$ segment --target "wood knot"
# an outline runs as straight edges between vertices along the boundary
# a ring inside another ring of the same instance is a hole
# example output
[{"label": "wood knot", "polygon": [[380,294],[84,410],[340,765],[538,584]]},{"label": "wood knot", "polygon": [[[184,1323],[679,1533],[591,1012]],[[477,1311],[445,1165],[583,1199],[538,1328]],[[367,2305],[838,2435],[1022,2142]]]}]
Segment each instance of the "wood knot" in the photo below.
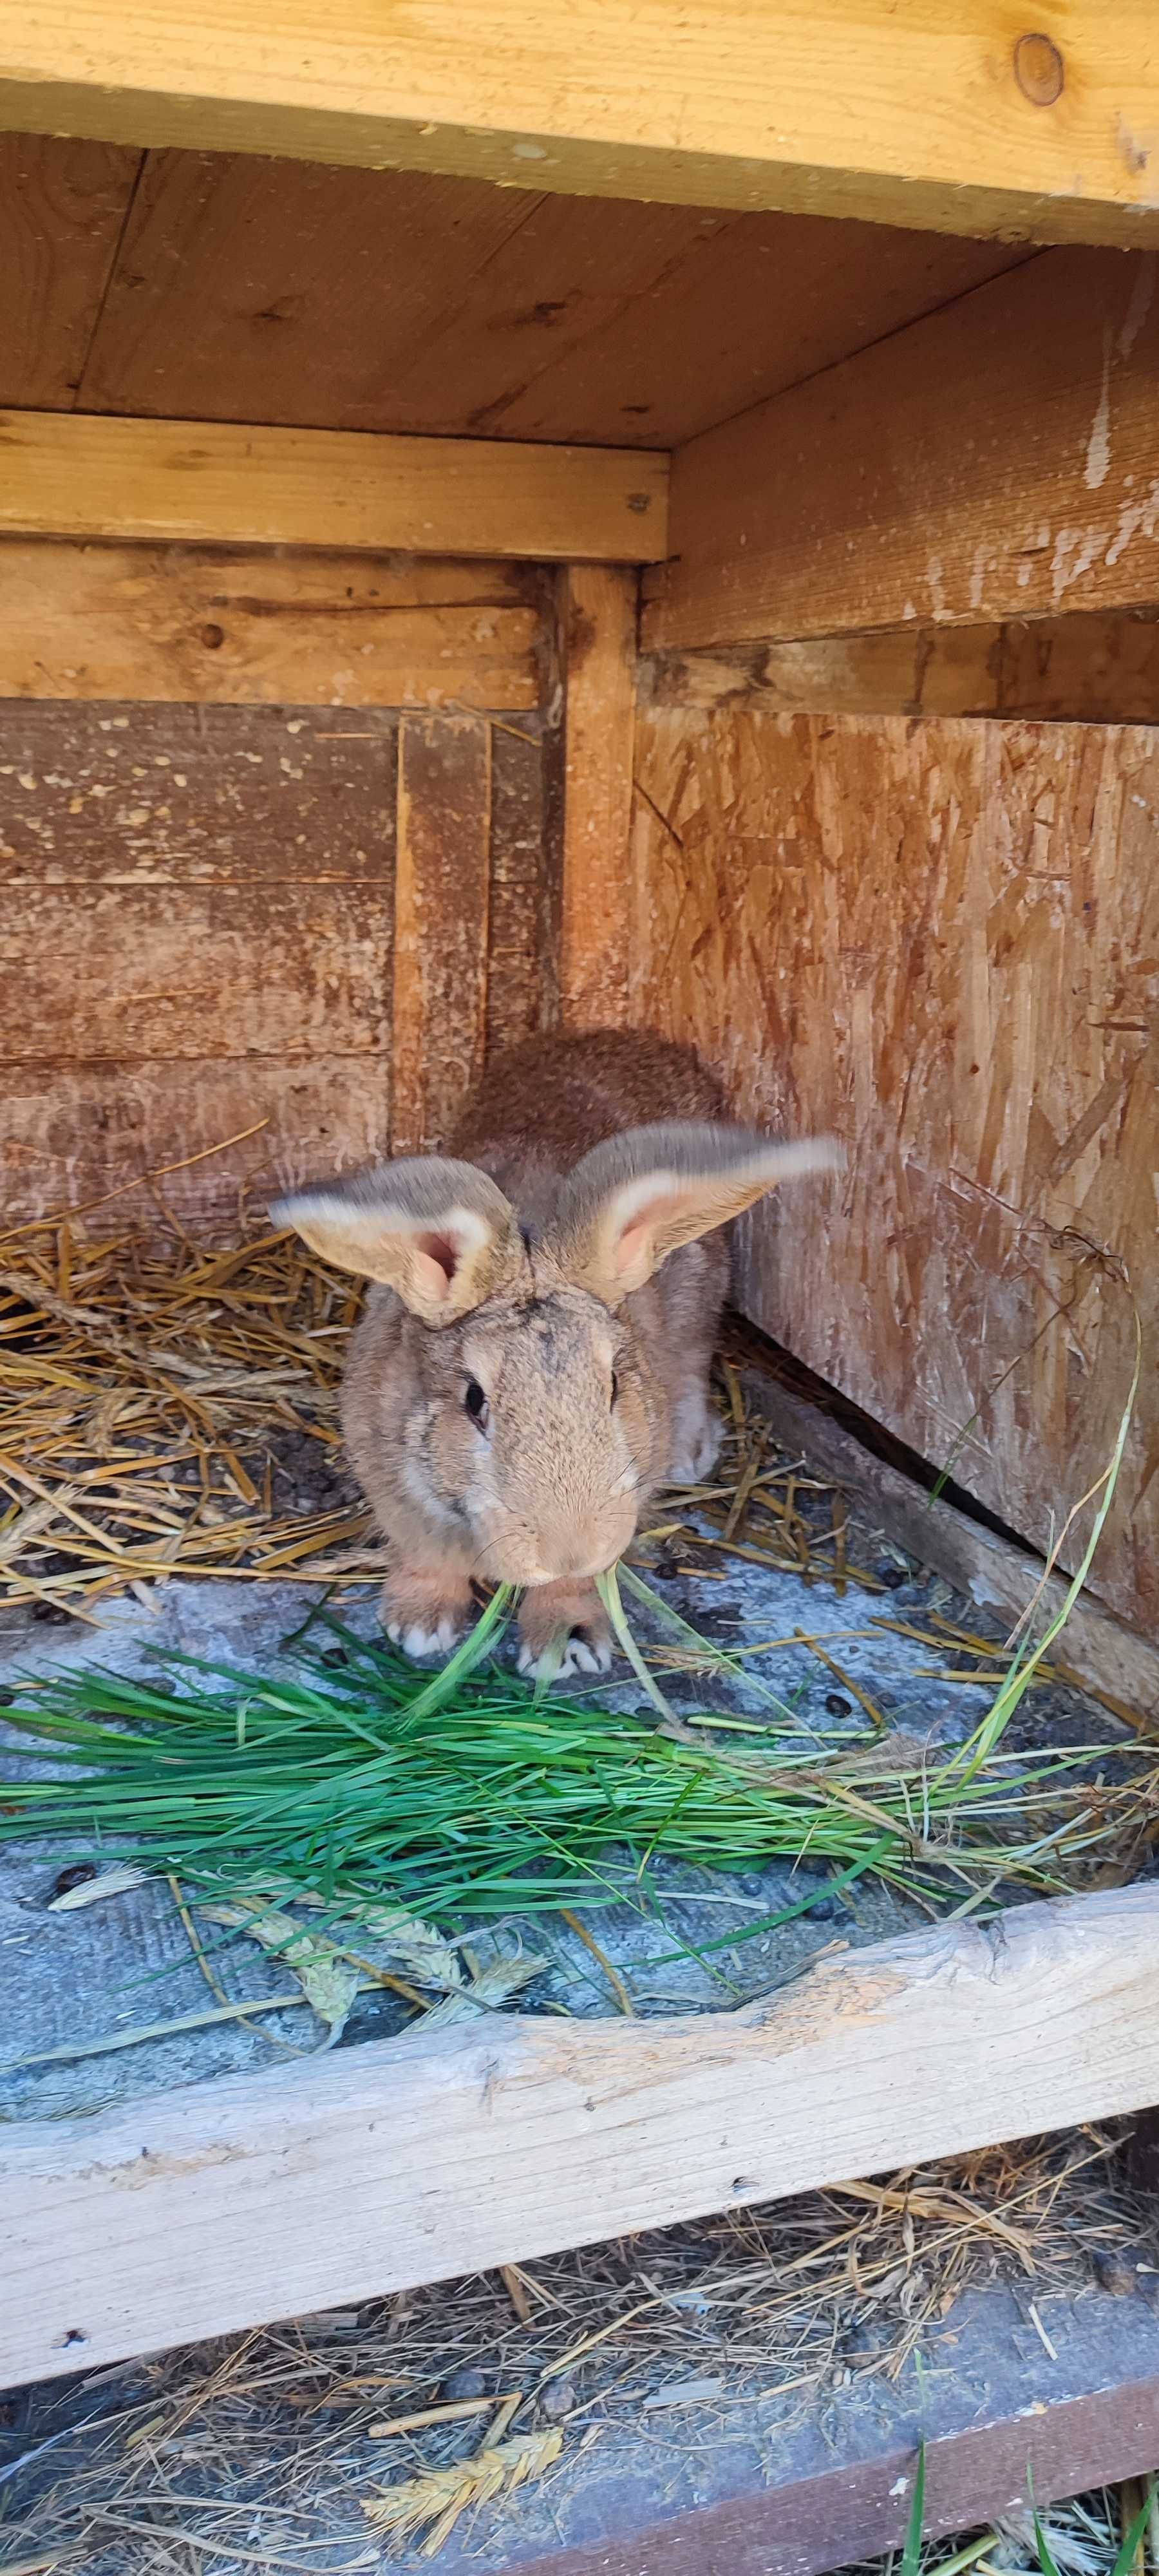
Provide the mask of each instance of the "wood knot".
[{"label": "wood knot", "polygon": [[1064,89],[1065,71],[1062,53],[1052,39],[1043,32],[1028,32],[1017,40],[1014,50],[1014,71],[1019,88],[1030,103],[1041,106],[1056,104]]}]

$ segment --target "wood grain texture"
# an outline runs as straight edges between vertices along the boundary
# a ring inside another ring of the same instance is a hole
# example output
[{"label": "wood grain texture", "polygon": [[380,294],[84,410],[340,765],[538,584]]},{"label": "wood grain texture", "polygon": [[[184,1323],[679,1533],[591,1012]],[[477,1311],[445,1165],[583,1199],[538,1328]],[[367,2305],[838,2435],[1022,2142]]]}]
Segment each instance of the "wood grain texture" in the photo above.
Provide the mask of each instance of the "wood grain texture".
[{"label": "wood grain texture", "polygon": [[854,1157],[846,1182],[810,1181],[743,1224],[740,1301],[755,1320],[932,1462],[942,1465],[1041,1550],[1107,1462],[1131,1378],[1131,1309],[1112,1267],[1127,1262],[1145,1326],[1145,1374],[1127,1460],[1093,1577],[1098,1597],[1147,1633],[1159,1612],[1154,1171],[1159,1167],[1154,981],[1159,945],[1154,840],[1159,804],[1159,751],[1148,732],[1084,727],[781,717],[725,708],[714,714],[648,711],[638,720],[632,1018],[696,1042],[724,1075],[739,1109],[779,1129],[838,1132]]},{"label": "wood grain texture", "polygon": [[640,694],[653,705],[708,709],[730,705],[756,711],[799,713],[1013,716],[1106,723],[1159,723],[1159,609],[1148,607],[959,627],[910,626],[874,634],[754,643],[646,656],[640,664]]},{"label": "wood grain texture", "polygon": [[600,567],[576,565],[565,575],[561,594],[565,639],[565,757],[560,982],[563,1023],[574,1028],[622,1025],[628,1014],[628,952],[631,933],[630,844],[635,706],[636,584],[632,576]]},{"label": "wood grain texture", "polygon": [[687,445],[674,462],[670,516],[672,563],[655,581],[643,633],[648,646],[700,646],[769,636],[798,638],[919,623],[962,623],[1154,602],[1159,556],[1159,316],[1154,259],[1078,251],[1046,254],[812,381]]},{"label": "wood grain texture", "polygon": [[407,717],[400,735],[393,1008],[392,1152],[400,1155],[435,1150],[445,1140],[465,1096],[482,1072],[486,1041],[490,881],[491,739],[488,725],[467,719]]},{"label": "wood grain texture", "polygon": [[488,1057],[555,1023],[558,1015],[558,959],[552,912],[545,900],[552,866],[547,807],[547,767],[543,726],[520,728],[502,723],[491,726],[491,810],[485,1051]]},{"label": "wood grain texture", "polygon": [[286,1058],[242,1053],[194,1062],[179,1056],[92,1065],[62,1061],[56,1050],[46,1064],[5,1066],[3,1140],[0,1146],[0,1201],[5,1225],[18,1226],[59,1210],[84,1210],[114,1194],[106,1212],[88,1220],[95,1233],[122,1223],[148,1231],[159,1210],[157,1196],[145,1177],[186,1157],[205,1156],[157,1183],[162,1206],[201,1239],[230,1242],[264,1220],[269,1201],[282,1190],[324,1173],[357,1164],[385,1151],[390,1127],[390,1053],[349,1057],[332,1052]]},{"label": "wood grain texture", "polygon": [[385,21],[375,0],[355,0],[339,19],[312,0],[278,0],[257,31],[241,0],[207,0],[195,16],[152,0],[95,0],[79,15],[72,0],[5,0],[0,13],[0,112],[10,128],[89,133],[108,140],[285,155],[296,159],[446,171],[571,193],[844,215],[999,237],[1138,243],[1154,227],[1153,134],[1159,110],[1149,0],[1049,0],[1036,25],[1057,43],[1058,96],[1035,98],[1017,74],[1018,22],[999,24],[988,1],[916,0],[900,45],[894,0],[819,0],[806,12],[792,0],[692,0],[675,25],[665,0],[611,0],[561,17],[545,0],[436,0]]},{"label": "wood grain texture", "polygon": [[236,155],[173,152],[147,155],[103,301],[80,254],[46,263],[50,209],[74,203],[78,167],[137,161],[96,146],[34,138],[0,144],[0,225],[15,233],[35,315],[59,333],[66,312],[93,329],[81,379],[82,333],[60,384],[40,366],[41,325],[8,326],[0,400],[129,415],[228,420],[355,430],[526,437],[666,447],[812,373],[1028,255],[1019,248],[826,220],[568,198],[424,174],[336,169]]},{"label": "wood grain texture", "polygon": [[0,413],[0,530],[19,535],[290,545],[560,560],[576,555],[618,562],[658,561],[666,547],[667,460],[620,450],[364,436],[349,433],[8,411]]},{"label": "wood grain texture", "polygon": [[142,155],[99,143],[5,133],[0,136],[0,251],[4,299],[0,316],[0,403],[68,410],[77,399],[87,347],[112,269]]},{"label": "wood grain texture", "polygon": [[0,2328],[0,2374],[9,2385],[384,2292],[759,2200],[765,2201],[1034,2131],[1128,2112],[1159,2097],[1159,2027],[1153,2005],[1159,1889],[1141,1886],[1051,1905],[1023,1904],[985,1927],[956,1923],[823,1961],[797,1984],[732,2014],[631,2024],[506,2017],[354,2048],[297,2065],[146,2098],[83,2122],[11,2123],[0,2141],[0,2214],[8,2295]]},{"label": "wood grain texture", "polygon": [[509,564],[434,562],[310,551],[82,544],[65,540],[0,538],[0,697],[352,706],[468,706],[520,710],[537,705],[538,585],[529,569]]}]

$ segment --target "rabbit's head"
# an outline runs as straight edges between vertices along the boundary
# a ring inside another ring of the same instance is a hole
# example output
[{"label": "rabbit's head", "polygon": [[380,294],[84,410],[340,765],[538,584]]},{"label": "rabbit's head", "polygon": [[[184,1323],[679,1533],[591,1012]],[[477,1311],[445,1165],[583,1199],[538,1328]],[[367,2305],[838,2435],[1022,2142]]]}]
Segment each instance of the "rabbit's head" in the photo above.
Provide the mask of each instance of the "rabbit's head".
[{"label": "rabbit's head", "polygon": [[623,1132],[589,1152],[560,1186],[546,1223],[526,1226],[492,1178],[470,1163],[440,1158],[401,1161],[285,1195],[271,1211],[327,1260],[381,1284],[401,1305],[397,1357],[372,1426],[386,1480],[468,1557],[479,1578],[527,1587],[597,1573],[614,1564],[634,1535],[642,1499],[666,1471],[670,1430],[663,1377],[651,1349],[660,1311],[641,1292],[669,1255],[738,1215],[787,1176],[835,1163],[836,1149],[823,1141],[785,1145],[724,1125],[666,1124]]}]

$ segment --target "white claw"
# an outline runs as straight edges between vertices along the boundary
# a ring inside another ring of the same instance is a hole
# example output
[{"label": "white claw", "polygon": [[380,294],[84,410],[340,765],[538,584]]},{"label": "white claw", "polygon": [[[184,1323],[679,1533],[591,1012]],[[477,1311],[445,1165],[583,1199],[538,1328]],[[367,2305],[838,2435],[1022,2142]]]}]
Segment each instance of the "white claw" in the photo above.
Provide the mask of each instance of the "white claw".
[{"label": "white claw", "polygon": [[548,1678],[560,1681],[580,1672],[598,1674],[610,1671],[613,1658],[611,1645],[605,1640],[573,1635],[568,1639],[557,1664],[554,1659],[557,1648],[548,1648],[538,1653],[529,1645],[524,1645],[519,1652],[518,1665],[519,1672],[537,1679]]},{"label": "white claw", "polygon": [[420,1660],[447,1653],[455,1646],[458,1633],[456,1623],[448,1616],[444,1616],[432,1630],[417,1623],[406,1625],[398,1621],[388,1623],[386,1633],[391,1641],[400,1646],[409,1658]]}]

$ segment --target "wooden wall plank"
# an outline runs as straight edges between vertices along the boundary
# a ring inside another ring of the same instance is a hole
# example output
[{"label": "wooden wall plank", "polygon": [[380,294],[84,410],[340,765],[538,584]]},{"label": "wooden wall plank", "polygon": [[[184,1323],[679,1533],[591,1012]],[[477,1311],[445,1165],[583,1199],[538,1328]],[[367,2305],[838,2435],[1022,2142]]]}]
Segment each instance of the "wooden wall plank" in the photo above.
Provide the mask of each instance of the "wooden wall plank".
[{"label": "wooden wall plank", "polygon": [[667,460],[620,450],[364,436],[350,433],[9,412],[0,413],[0,529],[20,535],[254,543],[557,560],[579,556],[630,563],[659,560],[666,546]]},{"label": "wooden wall plank", "polygon": [[482,1070],[486,1039],[491,791],[491,737],[488,725],[467,719],[404,717],[400,737],[393,1011],[393,1083],[392,1150],[399,1155],[435,1149],[445,1140],[464,1097]]},{"label": "wooden wall plank", "polygon": [[633,576],[600,567],[576,565],[564,577],[562,589],[565,661],[565,758],[560,983],[563,1019],[572,1028],[621,1025],[628,1016],[628,950],[631,931],[630,840],[635,709],[637,587]]},{"label": "wooden wall plank", "polygon": [[899,45],[895,0],[771,0],[757,12],[743,0],[692,0],[675,27],[666,0],[604,0],[600,9],[561,16],[542,0],[430,0],[419,18],[382,14],[365,0],[338,19],[313,0],[282,0],[258,32],[238,0],[208,0],[196,14],[139,0],[95,0],[80,18],[71,0],[40,0],[33,20],[18,0],[5,0],[0,13],[0,113],[12,129],[86,132],[108,140],[285,155],[299,159],[448,171],[573,193],[834,214],[999,237],[1139,243],[1153,226],[1152,138],[1159,110],[1148,0],[1048,0],[1045,29],[999,28],[988,0],[912,12]]},{"label": "wooden wall plank", "polygon": [[1015,1906],[986,1926],[957,1922],[820,1961],[796,1984],[730,2014],[632,2023],[505,2016],[402,2037],[142,2099],[83,2121],[10,2122],[0,2139],[6,2299],[0,2336],[0,2374],[9,2385],[143,2352],[756,2201],[775,2199],[1035,2131],[1127,2113],[1159,2095],[1159,2024],[1153,2004],[1159,1889],[1142,1885],[1076,1900]]},{"label": "wooden wall plank", "polygon": [[557,945],[552,917],[545,901],[545,880],[553,870],[547,811],[544,728],[496,723],[491,726],[491,847],[486,1008],[486,1056],[555,1024],[559,1009]]},{"label": "wooden wall plank", "polygon": [[640,663],[641,693],[654,705],[708,708],[743,705],[753,712],[1013,716],[1106,723],[1159,723],[1159,608],[1148,607],[962,627],[911,626],[874,634],[730,646],[651,656]]},{"label": "wooden wall plank", "polygon": [[96,1208],[87,1223],[96,1235],[152,1224],[158,1202],[143,1176],[197,1156],[158,1184],[165,1209],[200,1238],[232,1241],[263,1222],[269,1202],[279,1191],[325,1172],[358,1164],[386,1151],[390,1127],[390,1051],[351,1058],[331,1051],[287,1058],[236,1052],[196,1062],[174,1055],[93,1065],[61,1061],[56,1049],[47,1064],[4,1066],[4,1116],[0,1155],[0,1206],[4,1228],[23,1225],[58,1210]]},{"label": "wooden wall plank", "polygon": [[59,539],[0,539],[0,697],[152,701],[388,706],[458,704],[516,710],[534,708],[540,695],[536,653],[541,623],[535,575],[520,565],[406,563],[365,554],[76,543]]},{"label": "wooden wall plank", "polygon": [[140,152],[97,143],[4,133],[0,138],[0,257],[4,284],[0,328],[0,403],[69,410],[77,398],[87,349],[113,264],[141,160]]},{"label": "wooden wall plank", "polygon": [[813,1181],[745,1222],[738,1276],[742,1303],[753,1319],[918,1450],[1044,1551],[1067,1511],[1106,1466],[1130,1381],[1134,1327],[1114,1264],[1126,1261],[1145,1325],[1145,1375],[1124,1472],[1093,1576],[1098,1597],[1147,1632],[1159,1617],[1159,1515],[1154,1174],[1159,1165],[1155,992],[1159,751],[1153,734],[1099,727],[785,717],[724,707],[716,711],[645,710],[638,721],[632,1017],[697,1043],[723,1074],[739,1110],[778,1129],[837,1131],[854,1157],[845,1182]]},{"label": "wooden wall plank", "polygon": [[681,450],[673,466],[670,567],[655,582],[643,636],[650,647],[697,646],[771,636],[791,639],[925,622],[971,622],[1149,602],[1155,597],[1159,506],[1159,312],[1153,260],[1079,251],[1049,253]]}]

